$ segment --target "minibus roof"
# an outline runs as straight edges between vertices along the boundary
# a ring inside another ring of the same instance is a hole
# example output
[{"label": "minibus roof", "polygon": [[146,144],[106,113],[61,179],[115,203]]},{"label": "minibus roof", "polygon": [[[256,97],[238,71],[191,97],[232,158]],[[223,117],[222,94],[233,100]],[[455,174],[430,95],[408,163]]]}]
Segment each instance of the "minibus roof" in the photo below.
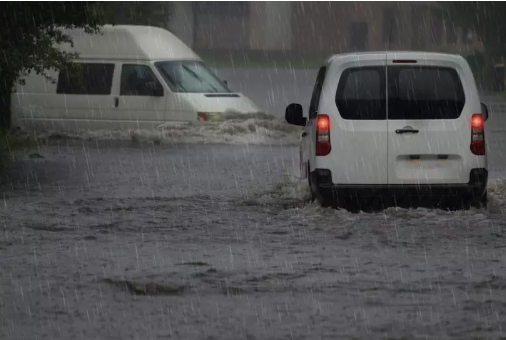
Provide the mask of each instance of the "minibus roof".
[{"label": "minibus roof", "polygon": [[114,26],[110,25],[106,25],[101,28],[101,32],[96,34],[90,34],[81,29],[63,30],[73,39],[74,45],[73,49],[69,44],[60,45],[60,49],[69,52],[78,52],[80,59],[106,59],[129,60],[202,60],[193,51],[172,33],[162,28],[147,26],[121,25]]}]

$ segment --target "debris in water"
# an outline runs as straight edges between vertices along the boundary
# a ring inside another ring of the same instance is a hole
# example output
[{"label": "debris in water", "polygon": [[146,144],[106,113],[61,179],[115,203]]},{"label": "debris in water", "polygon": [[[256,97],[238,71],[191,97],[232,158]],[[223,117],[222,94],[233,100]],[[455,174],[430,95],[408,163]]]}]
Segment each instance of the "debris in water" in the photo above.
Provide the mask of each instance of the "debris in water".
[{"label": "debris in water", "polygon": [[192,261],[190,262],[186,262],[178,264],[178,265],[195,266],[208,266],[210,265],[204,262],[198,261]]},{"label": "debris in water", "polygon": [[38,153],[33,153],[28,156],[33,159],[34,158],[44,158],[44,156],[43,156]]},{"label": "debris in water", "polygon": [[126,288],[126,290],[135,295],[179,295],[188,290],[188,287],[181,285],[162,285],[150,282],[149,283],[145,283],[127,280],[117,280],[106,278],[105,277],[104,282],[117,286]]},{"label": "debris in water", "polygon": [[336,235],[335,238],[343,240],[347,240],[348,239],[353,235],[350,231],[346,232],[340,235]]},{"label": "debris in water", "polygon": [[136,144],[140,142],[139,138],[136,135],[134,131],[130,131],[130,135],[132,142]]}]

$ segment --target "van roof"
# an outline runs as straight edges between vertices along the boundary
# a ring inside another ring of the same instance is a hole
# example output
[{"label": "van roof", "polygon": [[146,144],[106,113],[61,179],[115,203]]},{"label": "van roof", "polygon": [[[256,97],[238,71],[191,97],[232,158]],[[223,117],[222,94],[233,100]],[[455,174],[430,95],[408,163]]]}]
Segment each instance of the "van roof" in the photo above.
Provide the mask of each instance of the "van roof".
[{"label": "van roof", "polygon": [[74,44],[74,49],[68,44],[60,45],[61,49],[68,52],[76,52],[80,54],[79,58],[88,59],[117,59],[140,60],[202,60],[193,51],[174,35],[170,32],[162,28],[147,26],[123,25],[114,26],[110,25],[104,25],[99,34],[88,34],[82,29],[76,29],[64,30],[64,33],[72,37]]},{"label": "van roof", "polygon": [[363,58],[368,60],[383,59],[386,53],[390,56],[395,56],[396,59],[418,59],[431,60],[452,61],[457,62],[465,60],[461,55],[455,54],[442,53],[434,52],[412,51],[373,51],[369,52],[357,52],[353,53],[337,54],[332,56],[328,58],[327,63],[331,63],[337,61],[343,61],[352,59],[357,60],[355,59]]}]

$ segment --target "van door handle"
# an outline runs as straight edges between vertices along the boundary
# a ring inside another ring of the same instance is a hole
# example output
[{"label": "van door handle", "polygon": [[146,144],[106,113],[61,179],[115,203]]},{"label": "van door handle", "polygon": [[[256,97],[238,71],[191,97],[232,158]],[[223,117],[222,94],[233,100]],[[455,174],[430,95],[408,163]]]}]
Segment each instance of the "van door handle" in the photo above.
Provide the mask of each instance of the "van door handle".
[{"label": "van door handle", "polygon": [[117,108],[119,104],[119,98],[115,97],[117,98],[114,98],[114,102],[115,108]]},{"label": "van door handle", "polygon": [[395,132],[398,134],[410,133],[414,133],[415,134],[419,132],[420,131],[415,129],[409,128],[404,128],[402,129],[397,129]]},{"label": "van door handle", "polygon": [[307,132],[303,132],[302,135],[302,137],[306,137],[307,136]]}]

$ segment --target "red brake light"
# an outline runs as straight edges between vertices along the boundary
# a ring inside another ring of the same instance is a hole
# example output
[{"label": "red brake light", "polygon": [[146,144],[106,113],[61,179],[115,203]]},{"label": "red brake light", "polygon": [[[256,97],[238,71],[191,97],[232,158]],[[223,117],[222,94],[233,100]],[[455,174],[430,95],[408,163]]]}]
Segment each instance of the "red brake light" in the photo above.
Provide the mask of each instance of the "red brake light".
[{"label": "red brake light", "polygon": [[317,120],[317,124],[318,130],[327,130],[329,127],[329,117],[326,115],[319,115]]},{"label": "red brake light", "polygon": [[471,121],[471,143],[470,148],[472,153],[476,155],[485,155],[486,149],[485,147],[484,126],[483,114],[473,114]]},{"label": "red brake light", "polygon": [[474,114],[472,117],[471,121],[471,125],[473,129],[483,129],[484,122],[483,121],[483,116],[480,114]]},{"label": "red brake light", "polygon": [[471,144],[470,148],[473,154],[476,155],[485,155],[485,145],[483,141],[473,141]]},{"label": "red brake light", "polygon": [[328,115],[322,114],[317,116],[316,128],[316,156],[325,156],[329,154],[331,150],[330,135],[330,120]]},{"label": "red brake light", "polygon": [[199,112],[197,114],[197,120],[200,121],[207,121],[208,116],[207,113]]}]

